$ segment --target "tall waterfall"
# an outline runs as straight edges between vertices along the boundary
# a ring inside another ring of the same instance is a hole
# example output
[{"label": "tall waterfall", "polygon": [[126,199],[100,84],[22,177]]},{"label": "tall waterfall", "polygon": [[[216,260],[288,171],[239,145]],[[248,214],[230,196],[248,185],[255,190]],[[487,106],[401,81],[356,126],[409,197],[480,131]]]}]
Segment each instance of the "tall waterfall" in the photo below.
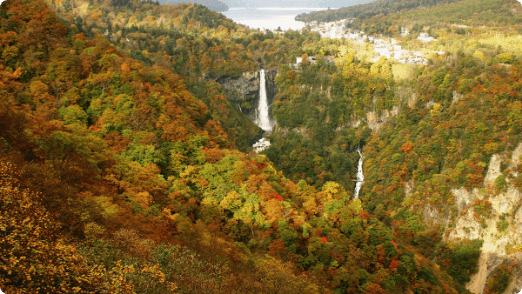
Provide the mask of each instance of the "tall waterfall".
[{"label": "tall waterfall", "polygon": [[254,123],[264,130],[268,132],[272,132],[272,127],[269,120],[268,105],[266,90],[266,86],[265,73],[264,69],[260,69],[260,98],[258,107],[257,112],[257,117]]},{"label": "tall waterfall", "polygon": [[364,180],[363,169],[363,156],[359,147],[357,150],[358,154],[359,152],[360,158],[358,162],[357,172],[356,179],[356,185],[354,193],[354,198],[359,198],[359,194],[362,184]]}]

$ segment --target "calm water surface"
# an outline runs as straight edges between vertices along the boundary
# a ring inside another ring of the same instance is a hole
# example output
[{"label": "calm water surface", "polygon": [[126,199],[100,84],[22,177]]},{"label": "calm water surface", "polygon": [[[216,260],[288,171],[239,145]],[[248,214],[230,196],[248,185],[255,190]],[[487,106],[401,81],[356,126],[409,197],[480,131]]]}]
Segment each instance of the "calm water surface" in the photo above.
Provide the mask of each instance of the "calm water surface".
[{"label": "calm water surface", "polygon": [[296,16],[302,13],[307,13],[314,11],[324,10],[327,8],[289,8],[268,7],[264,8],[230,8],[228,11],[222,12],[225,16],[237,23],[243,24],[255,29],[267,29],[274,30],[279,27],[283,30],[293,29],[294,30],[299,30],[305,26],[304,22],[297,21],[293,20]]}]

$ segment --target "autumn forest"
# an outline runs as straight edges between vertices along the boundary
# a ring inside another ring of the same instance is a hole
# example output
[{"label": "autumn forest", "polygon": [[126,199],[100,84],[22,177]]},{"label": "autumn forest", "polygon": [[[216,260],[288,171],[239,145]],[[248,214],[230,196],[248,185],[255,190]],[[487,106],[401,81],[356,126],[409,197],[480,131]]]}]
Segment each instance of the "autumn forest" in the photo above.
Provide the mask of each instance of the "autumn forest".
[{"label": "autumn forest", "polygon": [[[424,53],[428,61],[424,65],[403,64],[385,57],[372,60],[375,44],[345,39],[326,39],[311,30],[276,32],[250,29],[198,4],[161,5],[155,1],[123,0],[5,0],[0,6],[0,290],[7,293],[474,293],[471,285],[489,239],[459,225],[459,219],[469,216],[483,230],[494,229],[499,239],[507,237],[511,243],[502,244],[503,256],[480,285],[488,293],[509,293],[521,283],[522,239],[513,232],[522,227],[522,194],[513,192],[522,189],[522,165],[515,152],[522,141],[522,7],[516,0],[481,0],[435,1],[428,5],[421,1],[381,1],[329,15],[301,15],[324,22],[361,15],[351,26],[374,36],[394,38],[404,47]],[[228,96],[223,80],[237,78],[248,72],[258,72],[261,68],[277,72],[271,114],[278,123],[271,134],[263,133]],[[365,180],[359,198],[353,198],[359,149],[363,151]],[[264,134],[272,146],[257,153],[250,146]],[[496,199],[513,195],[508,210],[497,208]],[[422,32],[438,38],[428,45],[416,39]],[[468,201],[456,194],[458,189],[481,195]],[[498,158],[498,173],[489,172]],[[410,35],[401,35],[401,28],[409,28]]]}]

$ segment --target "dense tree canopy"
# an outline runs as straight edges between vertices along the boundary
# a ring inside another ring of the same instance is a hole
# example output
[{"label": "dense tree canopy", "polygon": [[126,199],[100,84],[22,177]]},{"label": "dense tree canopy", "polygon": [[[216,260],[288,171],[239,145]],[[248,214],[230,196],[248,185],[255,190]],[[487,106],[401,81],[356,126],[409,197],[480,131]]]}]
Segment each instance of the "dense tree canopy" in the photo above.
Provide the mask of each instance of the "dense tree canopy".
[{"label": "dense tree canopy", "polygon": [[[443,228],[423,220],[422,210],[427,204],[454,217],[450,188],[479,188],[491,155],[513,149],[521,139],[521,53],[512,29],[503,31],[504,48],[492,43],[491,33],[468,28],[463,32],[444,23],[432,27],[448,50],[444,56],[434,55],[426,66],[413,68],[383,58],[370,62],[371,44],[358,44],[344,40],[325,40],[307,30],[277,34],[247,29],[197,4],[162,5],[149,1],[76,1],[6,0],[0,9],[0,244],[0,288],[7,293],[69,292],[139,293],[465,293],[464,285],[475,270],[481,241],[442,242]],[[262,154],[242,153],[259,130],[231,104],[218,80],[261,68],[278,69],[276,83],[279,92],[272,108],[279,125],[271,136],[272,146]],[[358,147],[364,152],[366,178],[360,199],[352,199]],[[507,182],[522,186],[522,171],[515,177],[496,179],[490,193],[504,189]],[[472,204],[484,219],[492,205],[486,197]],[[393,112],[378,130],[368,122],[368,115],[379,117]],[[510,266],[506,265],[493,274],[503,282]],[[500,292],[505,283],[488,282],[490,288]],[[405,194],[405,183],[414,182],[412,190]],[[297,55],[305,60],[299,65],[293,64]],[[412,46],[418,46],[415,40],[404,38]],[[481,37],[470,41],[469,32]]]},{"label": "dense tree canopy", "polygon": [[315,11],[308,14],[302,14],[296,17],[296,20],[307,22],[317,21],[320,22],[330,22],[345,19],[358,18],[356,19],[363,20],[377,15],[381,16],[393,13],[408,11],[420,7],[427,7],[450,3],[452,2],[463,1],[461,0],[383,0],[378,0],[368,3],[344,7],[337,9],[331,9],[319,11]]}]

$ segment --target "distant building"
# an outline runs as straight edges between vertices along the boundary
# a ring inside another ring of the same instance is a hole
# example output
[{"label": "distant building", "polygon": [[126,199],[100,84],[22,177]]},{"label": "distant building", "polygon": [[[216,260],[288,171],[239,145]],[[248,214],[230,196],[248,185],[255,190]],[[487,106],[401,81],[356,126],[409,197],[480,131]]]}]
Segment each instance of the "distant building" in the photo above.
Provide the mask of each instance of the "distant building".
[{"label": "distant building", "polygon": [[[314,56],[309,56],[308,58],[308,62],[314,64],[316,63],[316,57]],[[303,62],[302,57],[296,57],[296,66],[297,66],[301,63]]]},{"label": "distant building", "polygon": [[460,28],[467,28],[470,26],[465,25],[461,25],[453,24],[450,26]]},{"label": "distant building", "polygon": [[417,39],[423,42],[427,42],[435,40],[434,38],[430,36],[426,33],[420,33],[419,37],[417,37]]},{"label": "distant building", "polygon": [[252,146],[256,152],[260,152],[266,149],[270,146],[270,141],[266,140],[263,138],[262,138]]}]

